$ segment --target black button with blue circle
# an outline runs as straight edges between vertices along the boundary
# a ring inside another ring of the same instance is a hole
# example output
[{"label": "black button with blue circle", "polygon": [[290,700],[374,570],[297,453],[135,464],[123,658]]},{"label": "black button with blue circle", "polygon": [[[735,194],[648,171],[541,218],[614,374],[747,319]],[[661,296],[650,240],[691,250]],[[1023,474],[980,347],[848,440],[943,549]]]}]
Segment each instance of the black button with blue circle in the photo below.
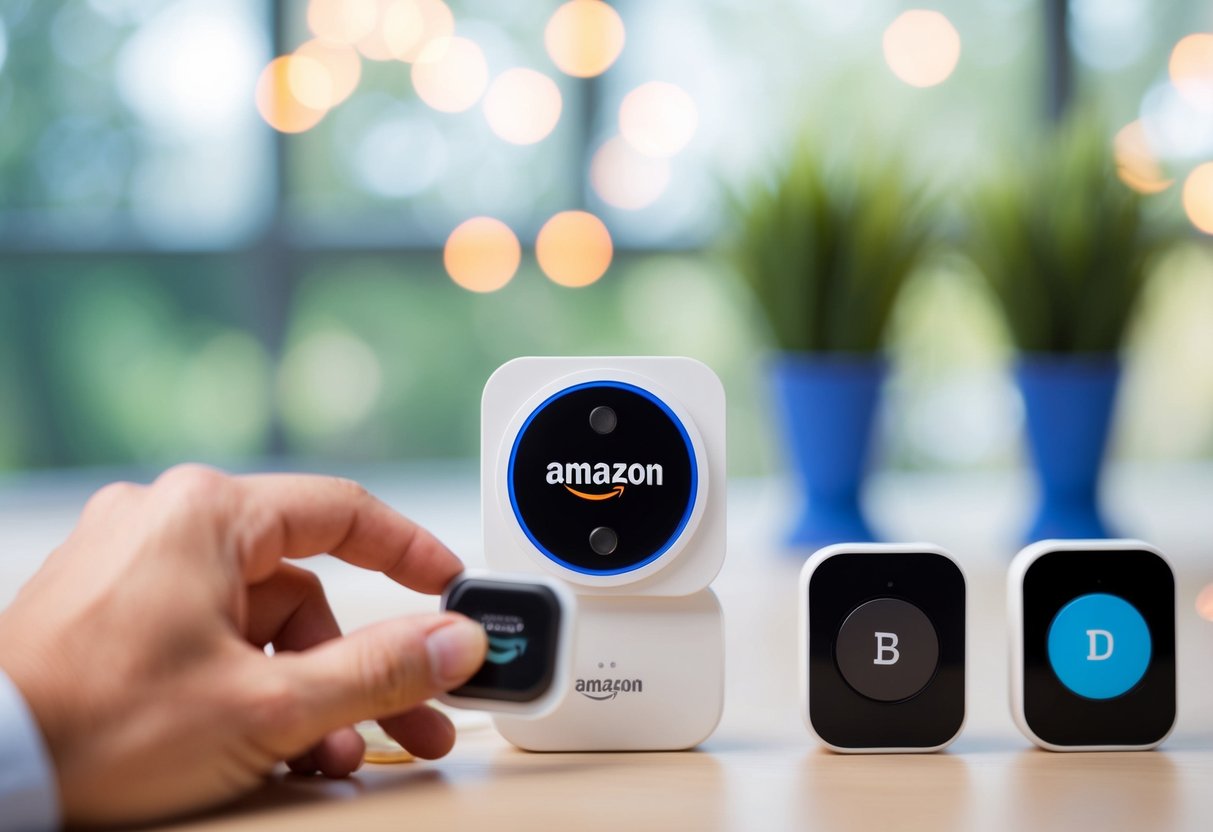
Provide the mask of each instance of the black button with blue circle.
[{"label": "black button with blue circle", "polygon": [[1057,541],[1055,550],[1044,551],[1027,566],[1022,576],[1021,662],[1022,716],[1034,737],[1056,748],[1150,747],[1166,736],[1174,722],[1176,710],[1175,581],[1169,565],[1157,554],[1129,541],[1123,548],[1082,548],[1082,542]]},{"label": "black button with blue circle", "polygon": [[694,449],[688,430],[669,405],[650,391],[628,383],[606,380],[573,385],[548,397],[526,418],[510,450],[507,478],[511,509],[523,533],[539,553],[568,570],[591,575],[617,575],[637,570],[661,557],[679,538],[690,521],[701,484]]}]

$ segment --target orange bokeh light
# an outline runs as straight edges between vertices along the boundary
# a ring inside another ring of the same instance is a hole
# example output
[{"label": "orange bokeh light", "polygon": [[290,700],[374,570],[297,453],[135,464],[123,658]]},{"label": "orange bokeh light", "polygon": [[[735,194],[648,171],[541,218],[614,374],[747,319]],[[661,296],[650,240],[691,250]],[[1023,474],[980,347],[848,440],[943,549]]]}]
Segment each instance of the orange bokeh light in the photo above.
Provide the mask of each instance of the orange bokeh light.
[{"label": "orange bokeh light", "polygon": [[[258,110],[265,121],[276,130],[287,133],[297,133],[306,131],[320,122],[328,110],[309,106],[299,99],[294,90],[295,86],[315,84],[317,88],[308,93],[317,97],[331,94],[331,83],[327,81],[327,72],[321,64],[309,58],[289,55],[274,59],[261,73],[256,88],[255,99]],[[296,62],[301,62],[302,66],[295,66]]]},{"label": "orange bokeh light", "polygon": [[506,285],[516,273],[521,261],[521,246],[514,232],[504,223],[497,219],[481,216],[467,220],[454,229],[448,237],[444,251],[444,264],[449,275],[456,284],[469,291],[484,293],[495,291]]},{"label": "orange bokeh light", "polygon": [[903,12],[888,26],[883,35],[883,52],[887,64],[897,78],[909,85],[922,88],[934,86],[943,82],[952,74],[959,60],[961,49],[959,34],[947,17],[938,11],[917,9]]},{"label": "orange bokeh light", "polygon": [[538,234],[535,245],[536,256],[541,269],[554,282],[565,287],[585,287],[597,281],[609,268],[613,254],[613,245],[609,232],[603,222],[592,214],[581,211],[567,211],[556,214],[545,223]]},{"label": "orange bokeh light", "polygon": [[1182,197],[1184,209],[1189,219],[1196,228],[1204,233],[1213,235],[1213,162],[1207,162],[1194,168],[1185,181]]},{"label": "orange bokeh light", "polygon": [[619,113],[620,134],[636,150],[646,155],[657,157],[671,157],[684,149],[693,136],[698,125],[698,111],[692,98],[682,89],[676,85],[664,82],[648,82],[629,92],[622,101]]},{"label": "orange bokeh light", "polygon": [[1113,145],[1118,177],[1130,188],[1144,194],[1153,194],[1161,192],[1173,184],[1174,180],[1166,177],[1158,160],[1152,152],[1143,124],[1140,120],[1135,120],[1124,127],[1115,135]]},{"label": "orange bokeh light", "polygon": [[484,113],[490,127],[497,136],[510,143],[524,145],[536,143],[549,135],[559,120],[562,107],[562,99],[559,88],[551,78],[534,70],[523,68],[513,68],[502,73],[490,84],[483,103]]},{"label": "orange bokeh light", "polygon": [[655,158],[641,154],[619,137],[613,137],[603,144],[594,155],[591,163],[590,180],[595,191],[603,201],[615,207],[626,210],[639,210],[653,203],[664,193],[671,179],[670,163],[665,158]]},{"label": "orange bokeh light", "polygon": [[545,27],[544,40],[548,54],[560,70],[574,77],[594,77],[606,71],[618,57],[624,46],[625,32],[622,20],[616,10],[602,0],[571,0],[558,7]]},{"label": "orange bokeh light", "polygon": [[316,39],[307,41],[295,51],[295,57],[321,64],[329,78],[329,94],[324,101],[314,101],[309,93],[302,91],[306,86],[298,77],[297,62],[291,63],[291,88],[305,105],[321,109],[336,107],[358,89],[358,82],[363,74],[363,63],[353,46],[336,41]]},{"label": "orange bokeh light", "polygon": [[376,24],[356,43],[359,53],[370,59],[380,61],[397,60],[411,62],[418,60],[420,55],[437,41],[450,38],[454,32],[455,25],[453,13],[443,0],[376,0]]},{"label": "orange bokeh light", "polygon": [[1198,615],[1206,621],[1213,621],[1213,584],[1208,584],[1202,588],[1197,597],[1195,606]]},{"label": "orange bokeh light", "polygon": [[377,0],[310,0],[307,10],[307,20],[310,30],[319,38],[351,44],[366,36],[375,26],[378,13]]},{"label": "orange bokeh light", "polygon": [[333,86],[330,74],[326,66],[320,62],[308,56],[293,55],[287,66],[287,76],[290,92],[298,102],[309,108],[325,112],[330,106],[333,98]]},{"label": "orange bokeh light", "polygon": [[488,66],[483,53],[476,43],[464,37],[451,37],[431,42],[412,65],[411,77],[413,86],[419,97],[434,110],[453,113],[467,111],[481,98],[488,81]]},{"label": "orange bokeh light", "polygon": [[1197,33],[1183,37],[1172,50],[1169,63],[1169,75],[1174,86],[1189,102],[1204,109],[1213,109],[1213,34],[1205,33]]}]

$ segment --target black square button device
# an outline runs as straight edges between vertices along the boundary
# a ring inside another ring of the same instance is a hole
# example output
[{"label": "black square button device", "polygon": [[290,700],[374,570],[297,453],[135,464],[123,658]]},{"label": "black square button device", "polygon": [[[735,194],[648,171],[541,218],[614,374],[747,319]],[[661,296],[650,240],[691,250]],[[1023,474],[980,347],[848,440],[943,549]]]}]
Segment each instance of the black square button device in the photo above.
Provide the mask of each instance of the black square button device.
[{"label": "black square button device", "polygon": [[558,706],[567,692],[576,607],[574,596],[559,581],[538,576],[487,572],[465,572],[455,579],[442,594],[442,610],[458,612],[480,623],[487,632],[488,647],[484,664],[464,685],[439,697],[441,701],[456,707],[504,712],[520,716],[541,716]]},{"label": "black square button device", "polygon": [[1013,716],[1020,730],[1037,745],[1053,751],[1142,750],[1156,747],[1170,734],[1176,715],[1175,581],[1172,569],[1160,552],[1143,542],[1130,540],[1042,541],[1023,549],[1011,563],[1008,585],[1008,605],[1011,635],[1011,700]]},{"label": "black square button device", "polygon": [[801,698],[805,724],[817,738],[834,751],[860,753],[938,751],[952,742],[963,727],[966,705],[966,581],[960,568],[947,552],[928,544],[839,544],[819,550],[805,563],[800,580],[800,612]]}]

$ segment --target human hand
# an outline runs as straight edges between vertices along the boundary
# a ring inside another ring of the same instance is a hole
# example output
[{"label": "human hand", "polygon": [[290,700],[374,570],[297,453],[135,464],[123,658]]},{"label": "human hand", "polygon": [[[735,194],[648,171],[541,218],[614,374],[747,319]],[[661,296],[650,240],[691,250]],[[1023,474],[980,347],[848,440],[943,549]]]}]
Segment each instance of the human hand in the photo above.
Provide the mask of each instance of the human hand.
[{"label": "human hand", "polygon": [[283,560],[326,552],[424,593],[437,593],[463,568],[458,558],[432,536],[346,479],[300,475],[229,476],[197,465],[172,468],[149,487],[117,482],[91,497],[76,528],[0,616],[0,666],[21,690],[42,730],[57,771],[61,806],[67,822],[134,822],[207,806],[251,790],[281,760],[297,771],[343,777],[360,765],[364,744],[352,725],[372,717],[417,757],[434,758],[449,752],[455,738],[448,718],[423,704],[431,695],[462,685],[483,663],[486,646],[482,627],[454,614],[412,616],[385,621],[342,637],[316,576]]}]

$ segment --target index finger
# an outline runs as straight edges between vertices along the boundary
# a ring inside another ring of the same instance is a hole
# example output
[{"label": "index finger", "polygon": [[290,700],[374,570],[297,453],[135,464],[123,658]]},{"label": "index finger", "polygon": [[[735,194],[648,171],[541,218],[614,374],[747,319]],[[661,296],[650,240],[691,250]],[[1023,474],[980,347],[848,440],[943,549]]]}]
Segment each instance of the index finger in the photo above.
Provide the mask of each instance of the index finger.
[{"label": "index finger", "polygon": [[434,595],[464,568],[460,559],[428,531],[391,508],[354,481],[336,477],[295,474],[266,474],[234,477],[233,523],[235,547],[245,579],[252,583],[272,576],[279,560],[328,553],[354,565],[379,572],[409,588]]}]

